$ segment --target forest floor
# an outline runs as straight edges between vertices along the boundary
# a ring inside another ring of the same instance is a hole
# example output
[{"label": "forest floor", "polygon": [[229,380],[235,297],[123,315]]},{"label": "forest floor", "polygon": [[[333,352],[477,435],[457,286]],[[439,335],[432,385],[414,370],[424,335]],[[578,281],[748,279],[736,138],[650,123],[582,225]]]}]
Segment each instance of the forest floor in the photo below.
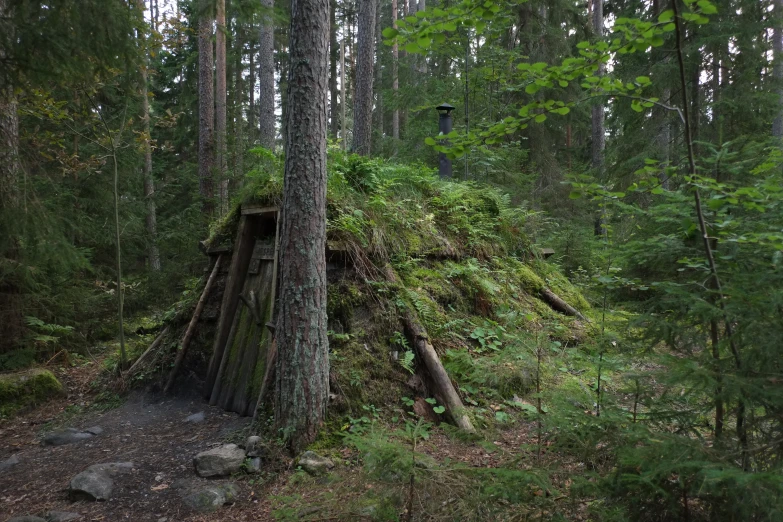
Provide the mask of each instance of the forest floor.
[{"label": "forest floor", "polygon": [[[95,385],[103,371],[100,359],[76,366],[50,368],[65,386],[66,396],[52,399],[32,410],[0,422],[0,463],[14,455],[20,463],[0,472],[0,522],[22,515],[41,515],[50,511],[75,512],[85,521],[182,522],[296,520],[387,520],[380,511],[385,497],[394,496],[397,508],[410,495],[413,520],[453,520],[457,514],[449,511],[466,484],[453,481],[455,477],[444,472],[450,463],[480,470],[498,469],[513,461],[528,469],[550,465],[559,458],[543,444],[541,456],[537,455],[535,422],[518,421],[492,433],[490,438],[462,439],[451,430],[433,427],[416,448],[417,455],[430,457],[433,462],[446,465],[442,469],[417,471],[417,490],[409,489],[407,476],[396,477],[390,482],[368,476],[362,465],[362,454],[357,448],[337,442],[324,450],[337,465],[327,477],[312,477],[294,467],[294,460],[277,455],[260,474],[239,473],[224,479],[202,479],[194,474],[193,457],[200,452],[227,443],[242,444],[249,433],[249,420],[208,405],[196,392],[171,398],[135,391],[122,398]],[[133,462],[133,472],[116,477],[114,492],[108,502],[72,501],[67,497],[70,479],[95,463]],[[212,513],[196,513],[182,501],[181,483],[198,484],[232,483],[238,491],[235,501]],[[103,432],[86,440],[60,446],[43,446],[42,437],[61,428],[86,429],[98,425]],[[376,424],[385,440],[395,427],[382,419]],[[574,506],[570,520],[584,520],[584,506]],[[188,422],[188,417],[202,411],[205,417],[199,422]],[[483,520],[474,511],[466,519]],[[442,508],[432,511],[433,501]],[[396,508],[392,520],[402,513]]]}]

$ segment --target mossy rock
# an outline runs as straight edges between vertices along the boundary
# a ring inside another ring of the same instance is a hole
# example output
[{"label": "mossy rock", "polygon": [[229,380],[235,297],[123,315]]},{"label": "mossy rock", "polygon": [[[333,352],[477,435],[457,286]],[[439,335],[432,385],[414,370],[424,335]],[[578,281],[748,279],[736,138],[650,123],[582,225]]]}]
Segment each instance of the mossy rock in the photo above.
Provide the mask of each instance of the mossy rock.
[{"label": "mossy rock", "polygon": [[34,368],[26,371],[6,374],[0,374],[0,416],[9,416],[22,410],[30,408],[52,397],[62,393],[62,385],[50,371],[39,368]]}]

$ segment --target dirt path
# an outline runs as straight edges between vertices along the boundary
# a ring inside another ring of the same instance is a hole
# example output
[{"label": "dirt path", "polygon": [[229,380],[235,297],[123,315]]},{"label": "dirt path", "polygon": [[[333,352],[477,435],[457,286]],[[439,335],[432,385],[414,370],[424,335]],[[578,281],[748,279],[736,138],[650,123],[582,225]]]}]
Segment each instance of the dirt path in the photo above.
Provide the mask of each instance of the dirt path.
[{"label": "dirt path", "polygon": [[[139,394],[130,397],[117,409],[72,420],[68,427],[81,428],[100,426],[104,430],[102,434],[81,442],[55,447],[45,447],[40,444],[41,417],[47,415],[47,404],[39,410],[15,418],[0,426],[0,461],[16,454],[20,463],[0,474],[0,522],[12,516],[39,514],[51,510],[79,512],[85,521],[158,521],[166,517],[167,522],[214,520],[270,520],[268,504],[257,499],[266,497],[259,491],[253,491],[247,479],[234,480],[240,494],[235,504],[208,515],[199,515],[184,505],[174,486],[177,480],[195,478],[192,460],[197,453],[227,441],[242,442],[242,431],[250,420],[206,405],[198,398],[168,398],[155,400]],[[135,463],[133,472],[115,479],[115,491],[111,499],[105,502],[70,502],[67,497],[67,487],[71,478],[92,464],[128,461]],[[204,411],[204,421],[195,423],[186,421],[188,415]]]}]

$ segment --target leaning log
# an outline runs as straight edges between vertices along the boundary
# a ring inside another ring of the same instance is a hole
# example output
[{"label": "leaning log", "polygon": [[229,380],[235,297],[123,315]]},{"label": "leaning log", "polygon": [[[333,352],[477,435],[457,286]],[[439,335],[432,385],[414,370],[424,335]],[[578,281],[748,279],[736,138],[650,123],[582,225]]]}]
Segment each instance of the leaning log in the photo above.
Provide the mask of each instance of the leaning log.
[{"label": "leaning log", "polygon": [[220,264],[223,256],[219,256],[211,273],[207,281],[201,296],[197,304],[193,315],[183,338],[182,344],[179,350],[173,367],[171,371],[166,385],[164,389],[164,394],[167,393],[172,385],[184,358],[186,352],[193,335],[197,323],[206,302],[206,299],[219,271]]},{"label": "leaning log", "polygon": [[436,393],[439,397],[457,426],[461,429],[468,432],[475,432],[475,429],[465,412],[465,408],[437,354],[430,342],[426,331],[410,309],[403,315],[402,320],[409,337],[413,339],[415,348],[437,389]]},{"label": "leaning log", "polygon": [[563,314],[576,317],[582,320],[586,320],[584,316],[577,310],[566,302],[556,294],[547,288],[544,287],[540,289],[539,294],[544,301],[553,309]]},{"label": "leaning log", "polygon": [[169,326],[166,326],[147,349],[134,363],[125,373],[124,377],[126,378],[131,377],[150,353],[151,353],[159,346],[169,330]]}]

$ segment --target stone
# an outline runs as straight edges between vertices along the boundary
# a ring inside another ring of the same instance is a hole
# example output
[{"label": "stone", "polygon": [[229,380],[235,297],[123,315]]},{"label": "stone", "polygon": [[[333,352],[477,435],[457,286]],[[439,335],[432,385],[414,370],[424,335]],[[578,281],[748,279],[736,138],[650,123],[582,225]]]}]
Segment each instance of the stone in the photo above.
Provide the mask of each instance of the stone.
[{"label": "stone", "polygon": [[71,480],[69,490],[69,497],[73,500],[78,500],[82,499],[99,501],[104,500],[108,500],[111,496],[114,486],[114,482],[113,478],[119,474],[128,472],[132,470],[134,465],[130,462],[125,462],[121,463],[105,463],[93,465],[77,475]]},{"label": "stone", "polygon": [[194,459],[194,464],[197,474],[202,477],[210,477],[230,475],[240,470],[245,460],[245,451],[234,444],[228,444],[217,448],[199,453]]},{"label": "stone", "polygon": [[99,426],[95,426],[87,428],[81,431],[88,433],[90,433],[94,435],[98,435],[102,434],[104,430]]},{"label": "stone", "polygon": [[330,459],[323,457],[312,451],[306,451],[299,457],[298,464],[301,468],[309,474],[315,476],[327,474],[326,473],[335,466],[334,464]]},{"label": "stone", "polygon": [[46,522],[68,522],[82,519],[82,515],[78,513],[71,512],[53,511],[49,511],[45,516]]},{"label": "stone", "polygon": [[40,517],[27,515],[25,516],[21,516],[13,517],[7,520],[7,522],[47,522],[46,520]]},{"label": "stone", "polygon": [[66,429],[50,433],[44,436],[41,443],[45,446],[57,446],[70,444],[94,437],[94,434],[86,431],[82,431],[72,428],[66,428]]},{"label": "stone", "polygon": [[12,456],[0,462],[0,474],[2,474],[9,470],[18,464],[20,461],[17,455],[12,455]]},{"label": "stone", "polygon": [[199,487],[194,487],[186,490],[183,499],[184,503],[192,509],[198,512],[206,513],[215,511],[224,505],[233,503],[238,493],[235,486],[231,484],[225,484],[221,485],[206,485]]},{"label": "stone", "polygon": [[189,416],[185,419],[185,422],[190,423],[200,423],[204,421],[205,419],[205,414],[202,410],[201,412],[195,413]]},{"label": "stone", "polygon": [[261,437],[257,436],[250,436],[247,440],[245,446],[245,452],[248,457],[263,457],[266,453],[266,449],[263,444]]},{"label": "stone", "polygon": [[246,460],[246,469],[251,473],[260,473],[262,461],[260,457],[253,457]]},{"label": "stone", "polygon": [[50,371],[40,368],[34,368],[18,372],[0,374],[0,416],[10,416],[18,412],[32,407],[62,393],[63,389],[62,385]]}]

